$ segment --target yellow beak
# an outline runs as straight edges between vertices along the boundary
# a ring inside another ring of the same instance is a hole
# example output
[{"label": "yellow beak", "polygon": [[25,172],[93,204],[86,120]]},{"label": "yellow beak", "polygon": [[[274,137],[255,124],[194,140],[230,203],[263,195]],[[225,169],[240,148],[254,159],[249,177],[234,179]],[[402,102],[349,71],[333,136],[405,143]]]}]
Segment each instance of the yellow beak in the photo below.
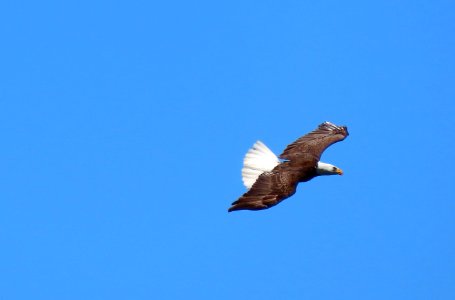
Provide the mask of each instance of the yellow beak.
[{"label": "yellow beak", "polygon": [[337,174],[339,175],[343,175],[343,171],[342,170],[338,168],[336,171]]}]

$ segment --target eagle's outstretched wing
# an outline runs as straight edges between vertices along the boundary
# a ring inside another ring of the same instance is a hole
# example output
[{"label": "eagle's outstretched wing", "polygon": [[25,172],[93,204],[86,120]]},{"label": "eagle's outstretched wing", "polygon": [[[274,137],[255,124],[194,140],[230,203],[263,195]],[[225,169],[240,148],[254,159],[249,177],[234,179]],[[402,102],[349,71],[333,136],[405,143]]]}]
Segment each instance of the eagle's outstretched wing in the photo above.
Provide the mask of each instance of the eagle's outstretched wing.
[{"label": "eagle's outstretched wing", "polygon": [[329,122],[325,122],[320,124],[317,129],[301,137],[287,147],[279,157],[286,160],[298,159],[303,154],[312,154],[318,161],[322,153],[331,145],[337,142],[344,140],[349,134],[346,126],[337,126]]},{"label": "eagle's outstretched wing", "polygon": [[295,193],[298,182],[298,174],[293,170],[287,171],[279,166],[270,172],[266,172],[260,175],[252,187],[236,201],[231,204],[233,205],[229,208],[229,212],[237,210],[258,210],[270,208],[285,199],[291,196]]}]

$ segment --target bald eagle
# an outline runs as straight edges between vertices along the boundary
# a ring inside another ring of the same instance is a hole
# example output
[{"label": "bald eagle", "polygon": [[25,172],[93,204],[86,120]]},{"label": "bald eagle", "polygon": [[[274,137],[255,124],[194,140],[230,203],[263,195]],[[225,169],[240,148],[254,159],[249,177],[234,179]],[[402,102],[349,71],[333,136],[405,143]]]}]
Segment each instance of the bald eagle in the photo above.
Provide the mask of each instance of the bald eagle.
[{"label": "bald eagle", "polygon": [[243,182],[248,191],[241,196],[237,201],[233,202],[228,211],[245,210],[258,210],[267,209],[278,204],[283,200],[293,195],[299,182],[305,182],[310,180],[317,176],[326,175],[343,175],[342,170],[335,166],[330,164],[321,162],[320,158],[323,152],[331,145],[337,142],[344,140],[349,134],[346,126],[337,126],[329,122],[324,122],[318,126],[315,130],[301,137],[291,144],[287,146],[279,158],[262,142],[257,141],[245,156],[242,172],[242,176]]}]

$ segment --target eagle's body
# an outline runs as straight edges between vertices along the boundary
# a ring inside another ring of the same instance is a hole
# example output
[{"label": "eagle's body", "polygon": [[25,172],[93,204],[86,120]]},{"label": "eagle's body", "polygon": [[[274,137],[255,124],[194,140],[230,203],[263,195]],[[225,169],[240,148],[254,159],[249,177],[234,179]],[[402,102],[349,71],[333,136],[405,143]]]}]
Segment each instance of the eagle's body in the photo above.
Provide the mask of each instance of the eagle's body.
[{"label": "eagle's body", "polygon": [[337,142],[344,140],[348,135],[347,127],[343,126],[340,127],[326,121],[315,130],[298,139],[293,143],[287,146],[283,153],[279,156],[280,160],[260,141],[256,142],[254,146],[249,150],[244,159],[244,166],[242,170],[242,175],[245,186],[250,189],[236,201],[232,203],[229,212],[237,210],[258,210],[270,208],[285,199],[293,195],[299,182],[306,182],[317,176],[324,175],[328,175],[343,174],[340,169],[332,165],[321,162],[320,158],[324,150],[331,145]]}]

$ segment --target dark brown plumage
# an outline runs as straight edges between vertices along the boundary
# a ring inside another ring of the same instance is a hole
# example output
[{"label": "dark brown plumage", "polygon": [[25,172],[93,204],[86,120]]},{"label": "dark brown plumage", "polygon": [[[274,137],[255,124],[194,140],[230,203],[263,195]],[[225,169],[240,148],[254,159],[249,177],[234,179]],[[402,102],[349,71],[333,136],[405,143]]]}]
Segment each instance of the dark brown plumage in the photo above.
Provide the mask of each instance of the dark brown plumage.
[{"label": "dark brown plumage", "polygon": [[293,195],[299,182],[306,182],[319,175],[318,172],[318,163],[322,154],[326,148],[335,143],[344,140],[348,135],[347,127],[343,126],[337,126],[326,121],[315,130],[303,136],[288,146],[279,157],[285,161],[278,163],[271,171],[262,173],[257,179],[249,190],[240,197],[237,201],[233,202],[228,211],[243,210],[260,210],[269,208],[279,203],[283,200]]},{"label": "dark brown plumage", "polygon": [[317,129],[305,135],[286,147],[286,148],[280,156],[280,158],[290,160],[298,157],[305,154],[312,154],[319,162],[320,157],[325,150],[331,145],[337,142],[344,140],[349,134],[346,126],[337,126],[331,123],[326,122],[319,125]]}]

